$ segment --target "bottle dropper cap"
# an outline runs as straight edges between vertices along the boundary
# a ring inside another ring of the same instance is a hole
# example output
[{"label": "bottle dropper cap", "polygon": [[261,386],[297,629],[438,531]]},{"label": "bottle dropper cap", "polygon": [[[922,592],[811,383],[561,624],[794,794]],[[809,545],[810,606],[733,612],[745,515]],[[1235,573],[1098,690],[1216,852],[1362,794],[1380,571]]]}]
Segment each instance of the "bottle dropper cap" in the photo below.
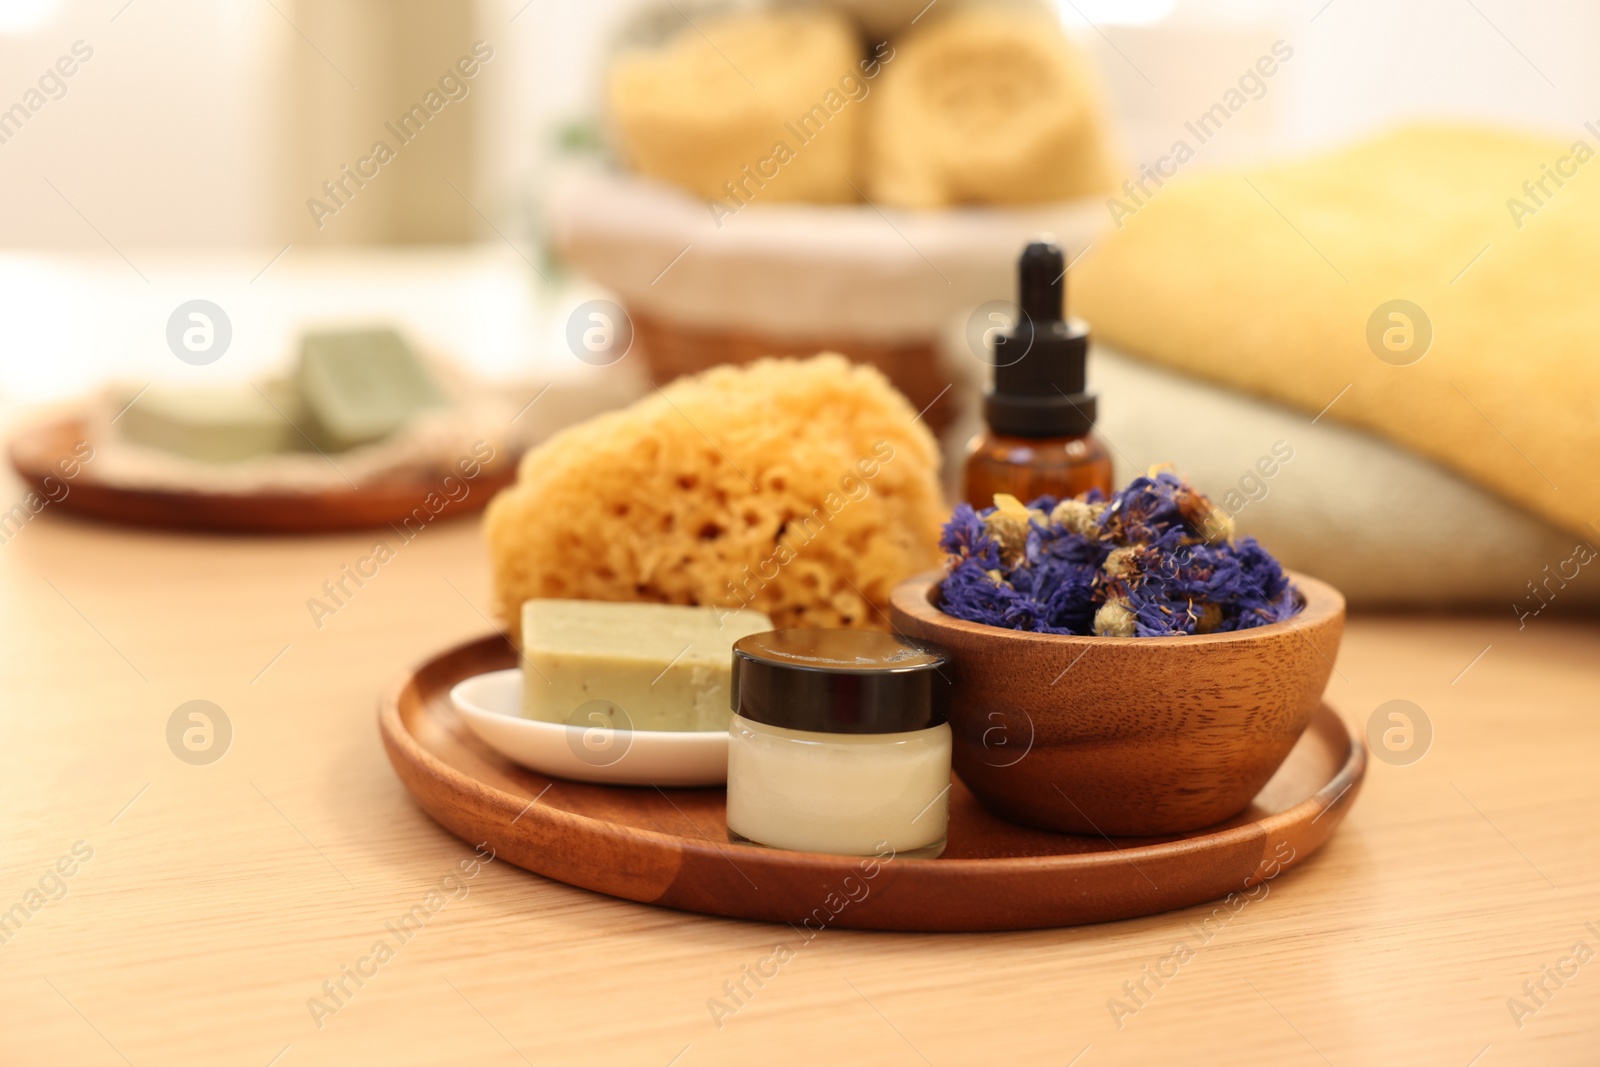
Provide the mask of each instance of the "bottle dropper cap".
[{"label": "bottle dropper cap", "polygon": [[1066,265],[1062,250],[1051,238],[1032,241],[1019,258],[1019,299],[1022,315],[1012,330],[996,335],[993,343],[994,387],[985,395],[984,416],[991,430],[1005,435],[1039,438],[1077,436],[1090,432],[1097,414],[1096,396],[1086,390],[1086,363],[1090,331],[1084,322],[1064,318]]}]

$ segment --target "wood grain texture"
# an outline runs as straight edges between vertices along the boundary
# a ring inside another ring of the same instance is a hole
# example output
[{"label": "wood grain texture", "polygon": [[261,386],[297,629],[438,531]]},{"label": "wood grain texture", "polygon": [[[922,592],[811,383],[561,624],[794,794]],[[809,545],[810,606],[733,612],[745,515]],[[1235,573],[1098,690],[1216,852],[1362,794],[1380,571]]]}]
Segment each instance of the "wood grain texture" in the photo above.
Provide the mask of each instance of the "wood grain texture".
[{"label": "wood grain texture", "polygon": [[448,650],[398,682],[380,709],[380,730],[392,764],[425,811],[467,842],[488,842],[503,857],[527,869],[599,892],[690,911],[783,923],[870,929],[964,931],[1024,929],[1127,918],[1225,897],[1302,862],[1327,840],[1358,795],[1366,764],[1365,746],[1326,708],[1258,803],[1226,823],[1184,836],[1117,840],[1043,832],[1007,823],[986,811],[958,779],[951,788],[949,843],[937,861],[882,857],[871,860],[775,850],[727,842],[724,790],[599,786],[551,778],[512,764],[474,737],[450,705],[449,689],[469,676],[516,666],[517,656],[509,642],[496,635]]},{"label": "wood grain texture", "polygon": [[[70,491],[53,507],[107,523],[167,529],[238,533],[291,534],[323,533],[378,528],[407,520],[430,494],[440,494],[440,484],[452,470],[424,471],[410,469],[363,486],[310,492],[269,491],[235,494],[200,491],[163,490],[116,485],[96,478],[88,465],[70,482]],[[61,482],[56,463],[86,437],[84,421],[66,418],[25,429],[13,437],[8,448],[12,466],[24,482],[44,496],[54,496],[45,479]],[[515,456],[487,468],[472,484],[474,491],[451,506],[451,518],[481,511],[493,494],[515,480]]]},{"label": "wood grain texture", "polygon": [[[1324,848],[1222,924],[1210,904],[1100,925],[990,934],[916,934],[829,928],[807,941],[786,925],[701,916],[590,893],[498,861],[486,864],[319,1027],[307,1004],[442,884],[474,851],[423,812],[395,775],[374,727],[377,701],[408,667],[485,631],[491,586],[480,532],[471,522],[429,527],[319,629],[304,604],[343,565],[371,550],[371,533],[278,539],[169,533],[78,522],[50,507],[0,545],[0,904],[8,910],[80,839],[95,853],[0,951],[0,1063],[155,1067],[297,1067],[633,1063],[651,1067],[813,1063],[955,1067],[992,1062],[1109,1067],[1170,1063],[1289,1067],[1430,1064],[1480,1067],[1592,1065],[1600,997],[1600,963],[1589,963],[1518,1029],[1506,1001],[1564,956],[1600,917],[1600,841],[1589,822],[1600,806],[1600,624],[1544,614],[1518,632],[1514,617],[1352,616],[1325,699],[1358,729],[1383,702],[1402,697],[1424,708],[1436,732],[1428,756],[1409,767],[1373,761],[1359,801]],[[180,763],[164,738],[174,707],[196,697],[217,702],[235,727],[227,756],[207,767]],[[1183,941],[1196,952],[1160,989],[1142,977]],[[1114,1017],[1107,1003],[1141,979],[1154,990],[1132,1016]],[[747,976],[782,943],[795,954],[758,988]],[[719,1022],[708,1005],[741,980],[753,993]]]},{"label": "wood grain texture", "polygon": [[951,656],[953,764],[981,799],[1004,817],[1038,827],[1082,834],[1142,835],[1184,832],[1220,822],[1242,811],[1283,762],[1317,710],[1335,661],[1344,624],[1344,599],[1335,589],[1306,575],[1290,574],[1303,600],[1303,610],[1288,620],[1238,632],[1156,638],[1117,638],[1029,633],[971,623],[945,614],[938,608],[938,571],[903,582],[891,595],[891,618],[898,632],[942,646]]}]

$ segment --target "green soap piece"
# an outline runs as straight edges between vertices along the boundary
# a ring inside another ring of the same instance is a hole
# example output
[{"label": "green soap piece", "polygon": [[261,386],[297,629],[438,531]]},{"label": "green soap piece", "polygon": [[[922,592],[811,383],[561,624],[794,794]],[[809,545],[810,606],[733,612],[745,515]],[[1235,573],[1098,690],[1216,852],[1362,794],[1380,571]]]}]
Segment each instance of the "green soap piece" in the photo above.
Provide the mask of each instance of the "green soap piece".
[{"label": "green soap piece", "polygon": [[309,334],[303,338],[297,381],[304,400],[308,419],[303,427],[324,449],[339,450],[376,441],[393,433],[419,411],[445,403],[444,395],[418,357],[394,330],[373,330]]},{"label": "green soap piece", "polygon": [[727,730],[730,718],[732,644],[741,637],[773,628],[769,617],[752,609],[735,610],[645,603],[531,599],[523,604],[524,717],[576,726],[614,728],[624,723],[634,730],[695,731]]},{"label": "green soap piece", "polygon": [[302,439],[293,422],[299,410],[299,395],[290,383],[269,381],[260,390],[247,386],[232,388],[179,388],[152,386],[141,392],[116,420],[124,440],[205,462],[224,463],[293,450]]}]

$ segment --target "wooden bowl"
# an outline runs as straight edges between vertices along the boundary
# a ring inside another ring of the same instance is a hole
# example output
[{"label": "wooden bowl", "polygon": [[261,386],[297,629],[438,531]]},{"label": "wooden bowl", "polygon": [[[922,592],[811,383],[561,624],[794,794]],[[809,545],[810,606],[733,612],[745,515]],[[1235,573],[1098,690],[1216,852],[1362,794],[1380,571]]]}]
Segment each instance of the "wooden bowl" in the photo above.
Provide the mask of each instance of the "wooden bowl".
[{"label": "wooden bowl", "polygon": [[1342,594],[1324,582],[1290,572],[1304,608],[1286,621],[1239,632],[1156,638],[1119,638],[1039,634],[992,627],[948,617],[939,607],[941,570],[901,582],[891,595],[891,622],[901,634],[942,646],[951,656],[953,767],[973,793],[996,814],[1028,826],[1072,833],[1134,836],[1181,833],[1222,821],[1242,812],[1286,758],[1319,706],[1342,637],[1345,606]]}]

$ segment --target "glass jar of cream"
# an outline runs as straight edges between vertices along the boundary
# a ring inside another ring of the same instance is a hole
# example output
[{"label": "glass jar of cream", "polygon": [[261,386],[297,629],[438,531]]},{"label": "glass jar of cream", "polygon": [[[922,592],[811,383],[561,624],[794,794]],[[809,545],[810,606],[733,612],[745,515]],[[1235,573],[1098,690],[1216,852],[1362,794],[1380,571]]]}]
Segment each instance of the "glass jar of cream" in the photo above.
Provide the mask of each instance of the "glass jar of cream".
[{"label": "glass jar of cream", "polygon": [[727,790],[727,822],[730,839],[785,849],[869,856],[889,845],[897,856],[937,857],[946,843],[952,735],[947,720],[950,689],[941,653],[874,630],[776,630],[743,637],[733,645],[732,703]]}]

